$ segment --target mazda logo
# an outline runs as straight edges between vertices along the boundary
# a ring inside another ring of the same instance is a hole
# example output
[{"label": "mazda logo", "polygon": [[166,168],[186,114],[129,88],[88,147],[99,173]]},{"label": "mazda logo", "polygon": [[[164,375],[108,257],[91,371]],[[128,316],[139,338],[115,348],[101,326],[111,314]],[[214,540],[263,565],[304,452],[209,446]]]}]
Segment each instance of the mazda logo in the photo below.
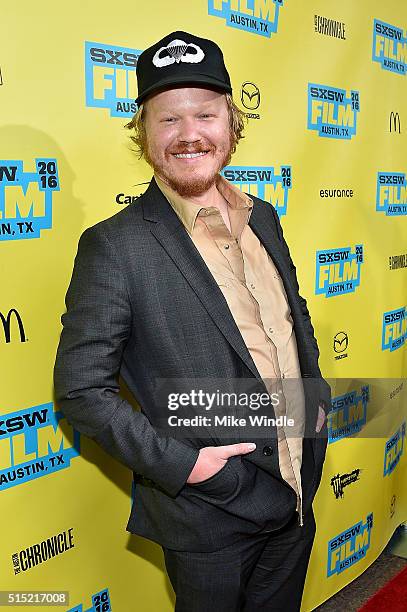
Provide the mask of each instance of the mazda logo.
[{"label": "mazda logo", "polygon": [[344,332],[342,331],[337,333],[334,337],[334,343],[333,347],[335,352],[337,353],[341,353],[345,351],[347,349],[348,345],[348,335]]},{"label": "mazda logo", "polygon": [[255,110],[259,107],[260,103],[260,91],[258,87],[254,83],[250,82],[246,82],[242,84],[241,91],[241,102],[245,108],[251,110]]}]

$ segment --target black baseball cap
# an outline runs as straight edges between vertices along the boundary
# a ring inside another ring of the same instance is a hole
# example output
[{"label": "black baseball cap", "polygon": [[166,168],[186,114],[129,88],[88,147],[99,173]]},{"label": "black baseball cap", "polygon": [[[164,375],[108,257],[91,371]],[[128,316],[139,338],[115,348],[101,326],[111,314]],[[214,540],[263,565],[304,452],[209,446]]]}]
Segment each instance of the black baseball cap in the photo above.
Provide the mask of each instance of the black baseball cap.
[{"label": "black baseball cap", "polygon": [[139,105],[149,95],[163,89],[179,84],[203,84],[232,94],[230,78],[224,63],[223,53],[216,43],[208,39],[198,37],[183,31],[177,31],[168,35],[141,53],[137,61],[136,70],[138,89],[138,96],[135,101]]}]

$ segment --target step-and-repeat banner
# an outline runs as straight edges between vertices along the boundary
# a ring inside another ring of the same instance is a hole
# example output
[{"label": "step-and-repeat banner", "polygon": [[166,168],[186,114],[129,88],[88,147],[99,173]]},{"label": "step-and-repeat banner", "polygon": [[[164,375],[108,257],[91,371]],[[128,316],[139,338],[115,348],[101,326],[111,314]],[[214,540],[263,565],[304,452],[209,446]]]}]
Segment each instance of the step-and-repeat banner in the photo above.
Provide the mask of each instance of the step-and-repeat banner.
[{"label": "step-and-repeat banner", "polygon": [[1,505],[0,590],[38,592],[36,596],[14,594],[14,602],[35,601],[69,610],[170,611],[174,605],[174,596],[164,570],[161,547],[125,531],[133,497],[131,472],[70,426],[53,401],[52,374],[67,289],[80,234],[84,229],[128,206],[135,206],[152,174],[148,166],[134,155],[125,125],[136,111],[135,67],[141,51],[172,31],[185,30],[219,42],[231,75],[235,101],[248,116],[246,134],[224,175],[240,188],[269,202],[279,213],[297,270],[302,294],[307,300],[321,351],[320,366],[333,388],[333,408],[329,420],[329,441],[322,479],[314,504],[318,528],[304,591],[303,610],[311,610],[361,574],[378,556],[399,524],[407,519],[405,436],[406,421],[407,247],[407,155],[407,6],[398,0],[353,2],[282,0],[206,0],[94,2],[24,2],[1,8],[0,67],[0,202],[1,279],[0,304],[1,405],[0,410],[0,491]]}]

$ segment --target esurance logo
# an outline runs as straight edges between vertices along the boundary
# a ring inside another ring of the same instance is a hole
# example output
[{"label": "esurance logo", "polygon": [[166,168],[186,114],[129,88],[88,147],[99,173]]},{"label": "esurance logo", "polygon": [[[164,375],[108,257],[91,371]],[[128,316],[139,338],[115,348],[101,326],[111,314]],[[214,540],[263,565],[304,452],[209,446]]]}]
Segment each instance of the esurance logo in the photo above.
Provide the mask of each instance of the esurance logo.
[{"label": "esurance logo", "polygon": [[241,191],[262,199],[273,205],[280,216],[287,213],[288,193],[292,186],[291,166],[281,166],[279,172],[273,167],[241,166],[227,166],[221,173],[226,179],[237,186]]},{"label": "esurance logo", "polygon": [[367,420],[367,409],[370,396],[368,385],[362,387],[360,394],[356,390],[352,390],[342,395],[332,399],[332,409],[329,413],[327,418],[328,440],[329,444],[333,443],[340,439],[350,436],[361,431]]},{"label": "esurance logo", "polygon": [[60,190],[59,183],[57,161],[51,158],[36,158],[34,171],[24,171],[22,160],[0,160],[0,240],[12,240],[36,238],[40,237],[41,230],[52,228],[52,209],[53,193]]},{"label": "esurance logo", "polygon": [[373,512],[366,516],[366,522],[360,521],[331,539],[328,544],[327,578],[335,574],[339,574],[365,557],[371,542],[371,531],[373,527]]},{"label": "esurance logo", "polygon": [[383,212],[388,216],[407,215],[407,190],[406,175],[403,173],[379,172],[377,176],[376,205],[376,211]]},{"label": "esurance logo", "polygon": [[269,38],[273,34],[277,32],[280,8],[283,6],[285,0],[208,0],[208,14],[220,18],[225,19],[226,25],[243,30]]},{"label": "esurance logo", "polygon": [[383,313],[382,340],[382,350],[388,350],[391,352],[398,349],[405,344],[407,336],[407,307],[403,306],[404,307]]},{"label": "esurance logo", "polygon": [[141,51],[129,48],[107,45],[101,43],[85,42],[85,71],[86,93],[86,105],[89,107],[106,108],[110,109],[110,117],[132,117],[137,110],[135,99],[137,97],[136,66]]},{"label": "esurance logo", "polygon": [[400,28],[375,19],[374,21],[373,36],[372,60],[380,63],[383,69],[391,71],[400,74],[405,75],[407,70],[407,36],[403,34],[403,30]]},{"label": "esurance logo", "polygon": [[357,114],[360,110],[359,95],[359,91],[351,91],[348,98],[346,90],[327,86],[309,83],[308,88],[308,129],[317,131],[319,136],[340,139],[349,139],[356,134]]},{"label": "esurance logo", "polygon": [[361,274],[361,266],[364,261],[363,256],[363,245],[356,245],[353,252],[350,247],[317,251],[316,256],[316,284],[315,293],[318,295],[322,294],[328,297],[354,292],[360,284]]},{"label": "esurance logo", "polygon": [[53,403],[48,403],[0,416],[0,491],[70,467],[71,459],[79,455],[80,434],[71,428],[68,439],[63,433],[59,424],[64,418],[60,412],[53,413]]},{"label": "esurance logo", "polygon": [[406,422],[404,421],[395,434],[388,439],[385,445],[384,460],[384,471],[383,475],[387,476],[392,473],[398,464],[402,455],[404,451],[404,441],[406,434]]}]

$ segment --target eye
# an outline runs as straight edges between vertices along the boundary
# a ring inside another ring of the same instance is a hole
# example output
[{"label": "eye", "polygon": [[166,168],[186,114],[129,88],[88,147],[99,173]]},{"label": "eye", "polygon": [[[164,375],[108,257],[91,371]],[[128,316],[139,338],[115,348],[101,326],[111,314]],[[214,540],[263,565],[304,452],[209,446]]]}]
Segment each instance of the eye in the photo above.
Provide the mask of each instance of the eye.
[{"label": "eye", "polygon": [[200,118],[208,118],[213,117],[213,115],[208,113],[202,113],[200,116]]},{"label": "eye", "polygon": [[162,120],[162,122],[172,123],[172,122],[176,121],[175,117],[167,117]]}]

